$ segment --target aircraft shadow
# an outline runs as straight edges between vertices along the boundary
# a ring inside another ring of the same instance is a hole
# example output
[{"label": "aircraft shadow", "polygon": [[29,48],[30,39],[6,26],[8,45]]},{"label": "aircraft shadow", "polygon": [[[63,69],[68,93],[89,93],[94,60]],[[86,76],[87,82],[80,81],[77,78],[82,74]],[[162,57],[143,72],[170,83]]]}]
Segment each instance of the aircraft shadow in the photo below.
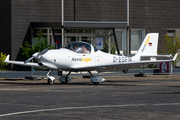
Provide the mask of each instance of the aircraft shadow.
[{"label": "aircraft shadow", "polygon": [[[75,83],[69,83],[65,84],[59,83],[55,83],[52,85],[48,85],[51,86],[58,86],[56,85],[60,86],[58,85],[63,86],[77,86],[81,85],[88,86],[138,86],[136,85],[130,85],[126,84],[128,85],[124,84],[114,84],[104,83],[106,82],[98,84],[97,85],[90,82],[77,82],[79,83],[75,82],[77,83],[73,82]],[[1,82],[0,80],[0,84],[3,85],[3,84],[6,85],[10,85],[8,86],[15,85],[46,85],[47,87],[48,83],[31,83],[29,82],[25,83],[13,82],[14,81],[8,82]]]},{"label": "aircraft shadow", "polygon": [[171,93],[147,93],[150,94],[180,94],[180,92],[173,92]]},{"label": "aircraft shadow", "polygon": [[171,87],[180,87],[180,86],[168,86]]},{"label": "aircraft shadow", "polygon": [[109,82],[110,83],[111,82],[129,82],[127,83],[132,82],[144,82],[142,81],[131,81],[127,80],[129,81],[124,80],[124,81],[123,80],[115,81],[111,80],[108,80],[104,82]]},{"label": "aircraft shadow", "polygon": [[23,83],[9,82],[0,82],[0,84],[2,84],[6,85],[4,84],[9,85],[7,84],[12,85],[47,85],[47,83]]},{"label": "aircraft shadow", "polygon": [[25,81],[25,79],[6,79],[4,80],[0,80],[1,81]]}]

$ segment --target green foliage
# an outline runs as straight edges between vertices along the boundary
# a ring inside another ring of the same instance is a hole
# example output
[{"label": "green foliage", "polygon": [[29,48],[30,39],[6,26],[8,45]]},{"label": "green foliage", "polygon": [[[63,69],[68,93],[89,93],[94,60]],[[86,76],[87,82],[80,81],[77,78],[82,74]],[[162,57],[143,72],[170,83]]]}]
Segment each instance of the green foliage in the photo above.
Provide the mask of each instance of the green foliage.
[{"label": "green foliage", "polygon": [[7,57],[5,53],[4,56],[2,52],[1,51],[0,58],[0,70],[4,71],[5,69],[6,71],[6,68],[8,64],[9,63],[5,63],[4,61],[6,58]]},{"label": "green foliage", "polygon": [[[103,44],[103,50],[101,51],[108,53],[109,52],[108,47],[109,49],[109,43],[106,39],[104,46]],[[116,50],[115,45],[111,43],[111,48],[110,46],[111,50],[110,53],[113,54],[115,54]]]},{"label": "green foliage", "polygon": [[[174,38],[170,36],[168,36],[167,33],[162,41],[162,45],[160,51],[159,49],[159,53],[166,54],[171,54],[173,56],[177,53],[179,52],[180,48],[180,41],[179,37],[174,37]],[[175,62],[173,62],[173,64],[177,63],[180,59],[180,56],[179,53]]]},{"label": "green foliage", "polygon": [[145,68],[158,68],[153,64],[149,64],[151,65],[146,65]]},{"label": "green foliage", "polygon": [[43,32],[41,29],[37,32],[38,37],[37,40],[38,40],[36,44],[35,45],[31,45],[29,42],[25,41],[24,47],[22,44],[21,47],[21,48],[23,52],[22,54],[27,58],[31,57],[33,53],[39,52],[46,48],[52,49],[55,47],[51,45],[48,45],[47,36],[44,41]]}]

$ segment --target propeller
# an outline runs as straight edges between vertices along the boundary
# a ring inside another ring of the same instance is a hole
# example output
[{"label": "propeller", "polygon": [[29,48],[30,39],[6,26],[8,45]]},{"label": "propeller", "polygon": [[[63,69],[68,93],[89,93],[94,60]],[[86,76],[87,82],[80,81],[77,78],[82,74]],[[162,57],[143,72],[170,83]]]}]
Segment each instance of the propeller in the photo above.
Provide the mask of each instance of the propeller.
[{"label": "propeller", "polygon": [[33,57],[28,58],[24,63],[26,63],[30,62],[33,58],[38,59],[40,59],[41,55],[45,54],[49,49],[50,48],[47,48],[41,51],[42,52],[35,53],[31,56]]},{"label": "propeller", "polygon": [[49,49],[50,48],[47,48],[43,50],[38,54],[42,55],[46,53]]}]

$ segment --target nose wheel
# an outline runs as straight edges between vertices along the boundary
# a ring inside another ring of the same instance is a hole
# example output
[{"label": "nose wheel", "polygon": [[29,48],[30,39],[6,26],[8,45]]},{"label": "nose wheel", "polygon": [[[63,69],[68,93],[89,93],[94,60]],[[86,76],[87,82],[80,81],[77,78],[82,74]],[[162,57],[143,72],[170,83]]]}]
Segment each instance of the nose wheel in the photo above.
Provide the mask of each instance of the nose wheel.
[{"label": "nose wheel", "polygon": [[51,72],[51,70],[49,70],[48,74],[47,72],[47,76],[46,80],[47,78],[47,83],[50,85],[54,84],[55,78],[52,76],[50,76]]},{"label": "nose wheel", "polygon": [[53,81],[49,78],[47,81],[49,85],[55,84],[54,83],[54,81]]}]

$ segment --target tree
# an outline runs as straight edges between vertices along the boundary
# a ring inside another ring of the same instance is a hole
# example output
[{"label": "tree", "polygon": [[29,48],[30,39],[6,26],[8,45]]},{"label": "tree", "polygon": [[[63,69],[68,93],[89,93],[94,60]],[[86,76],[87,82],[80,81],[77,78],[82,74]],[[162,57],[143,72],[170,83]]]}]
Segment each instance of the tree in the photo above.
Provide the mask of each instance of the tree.
[{"label": "tree", "polygon": [[33,53],[40,52],[44,49],[47,48],[52,49],[55,47],[51,45],[48,45],[47,36],[44,41],[42,38],[44,38],[43,35],[43,31],[40,29],[37,33],[38,37],[37,40],[38,40],[36,44],[34,45],[32,45],[28,42],[26,40],[24,45],[25,46],[21,45],[21,48],[23,52],[22,54],[27,58],[31,57]]},{"label": "tree", "polygon": [[[159,53],[166,54],[171,54],[173,57],[176,53],[180,53],[179,52],[180,50],[180,38],[176,36],[174,37],[168,36],[167,33],[162,41],[162,45],[160,51],[159,49]],[[173,65],[179,61],[180,59],[180,55],[178,54],[176,61],[172,63],[174,64]]]}]

